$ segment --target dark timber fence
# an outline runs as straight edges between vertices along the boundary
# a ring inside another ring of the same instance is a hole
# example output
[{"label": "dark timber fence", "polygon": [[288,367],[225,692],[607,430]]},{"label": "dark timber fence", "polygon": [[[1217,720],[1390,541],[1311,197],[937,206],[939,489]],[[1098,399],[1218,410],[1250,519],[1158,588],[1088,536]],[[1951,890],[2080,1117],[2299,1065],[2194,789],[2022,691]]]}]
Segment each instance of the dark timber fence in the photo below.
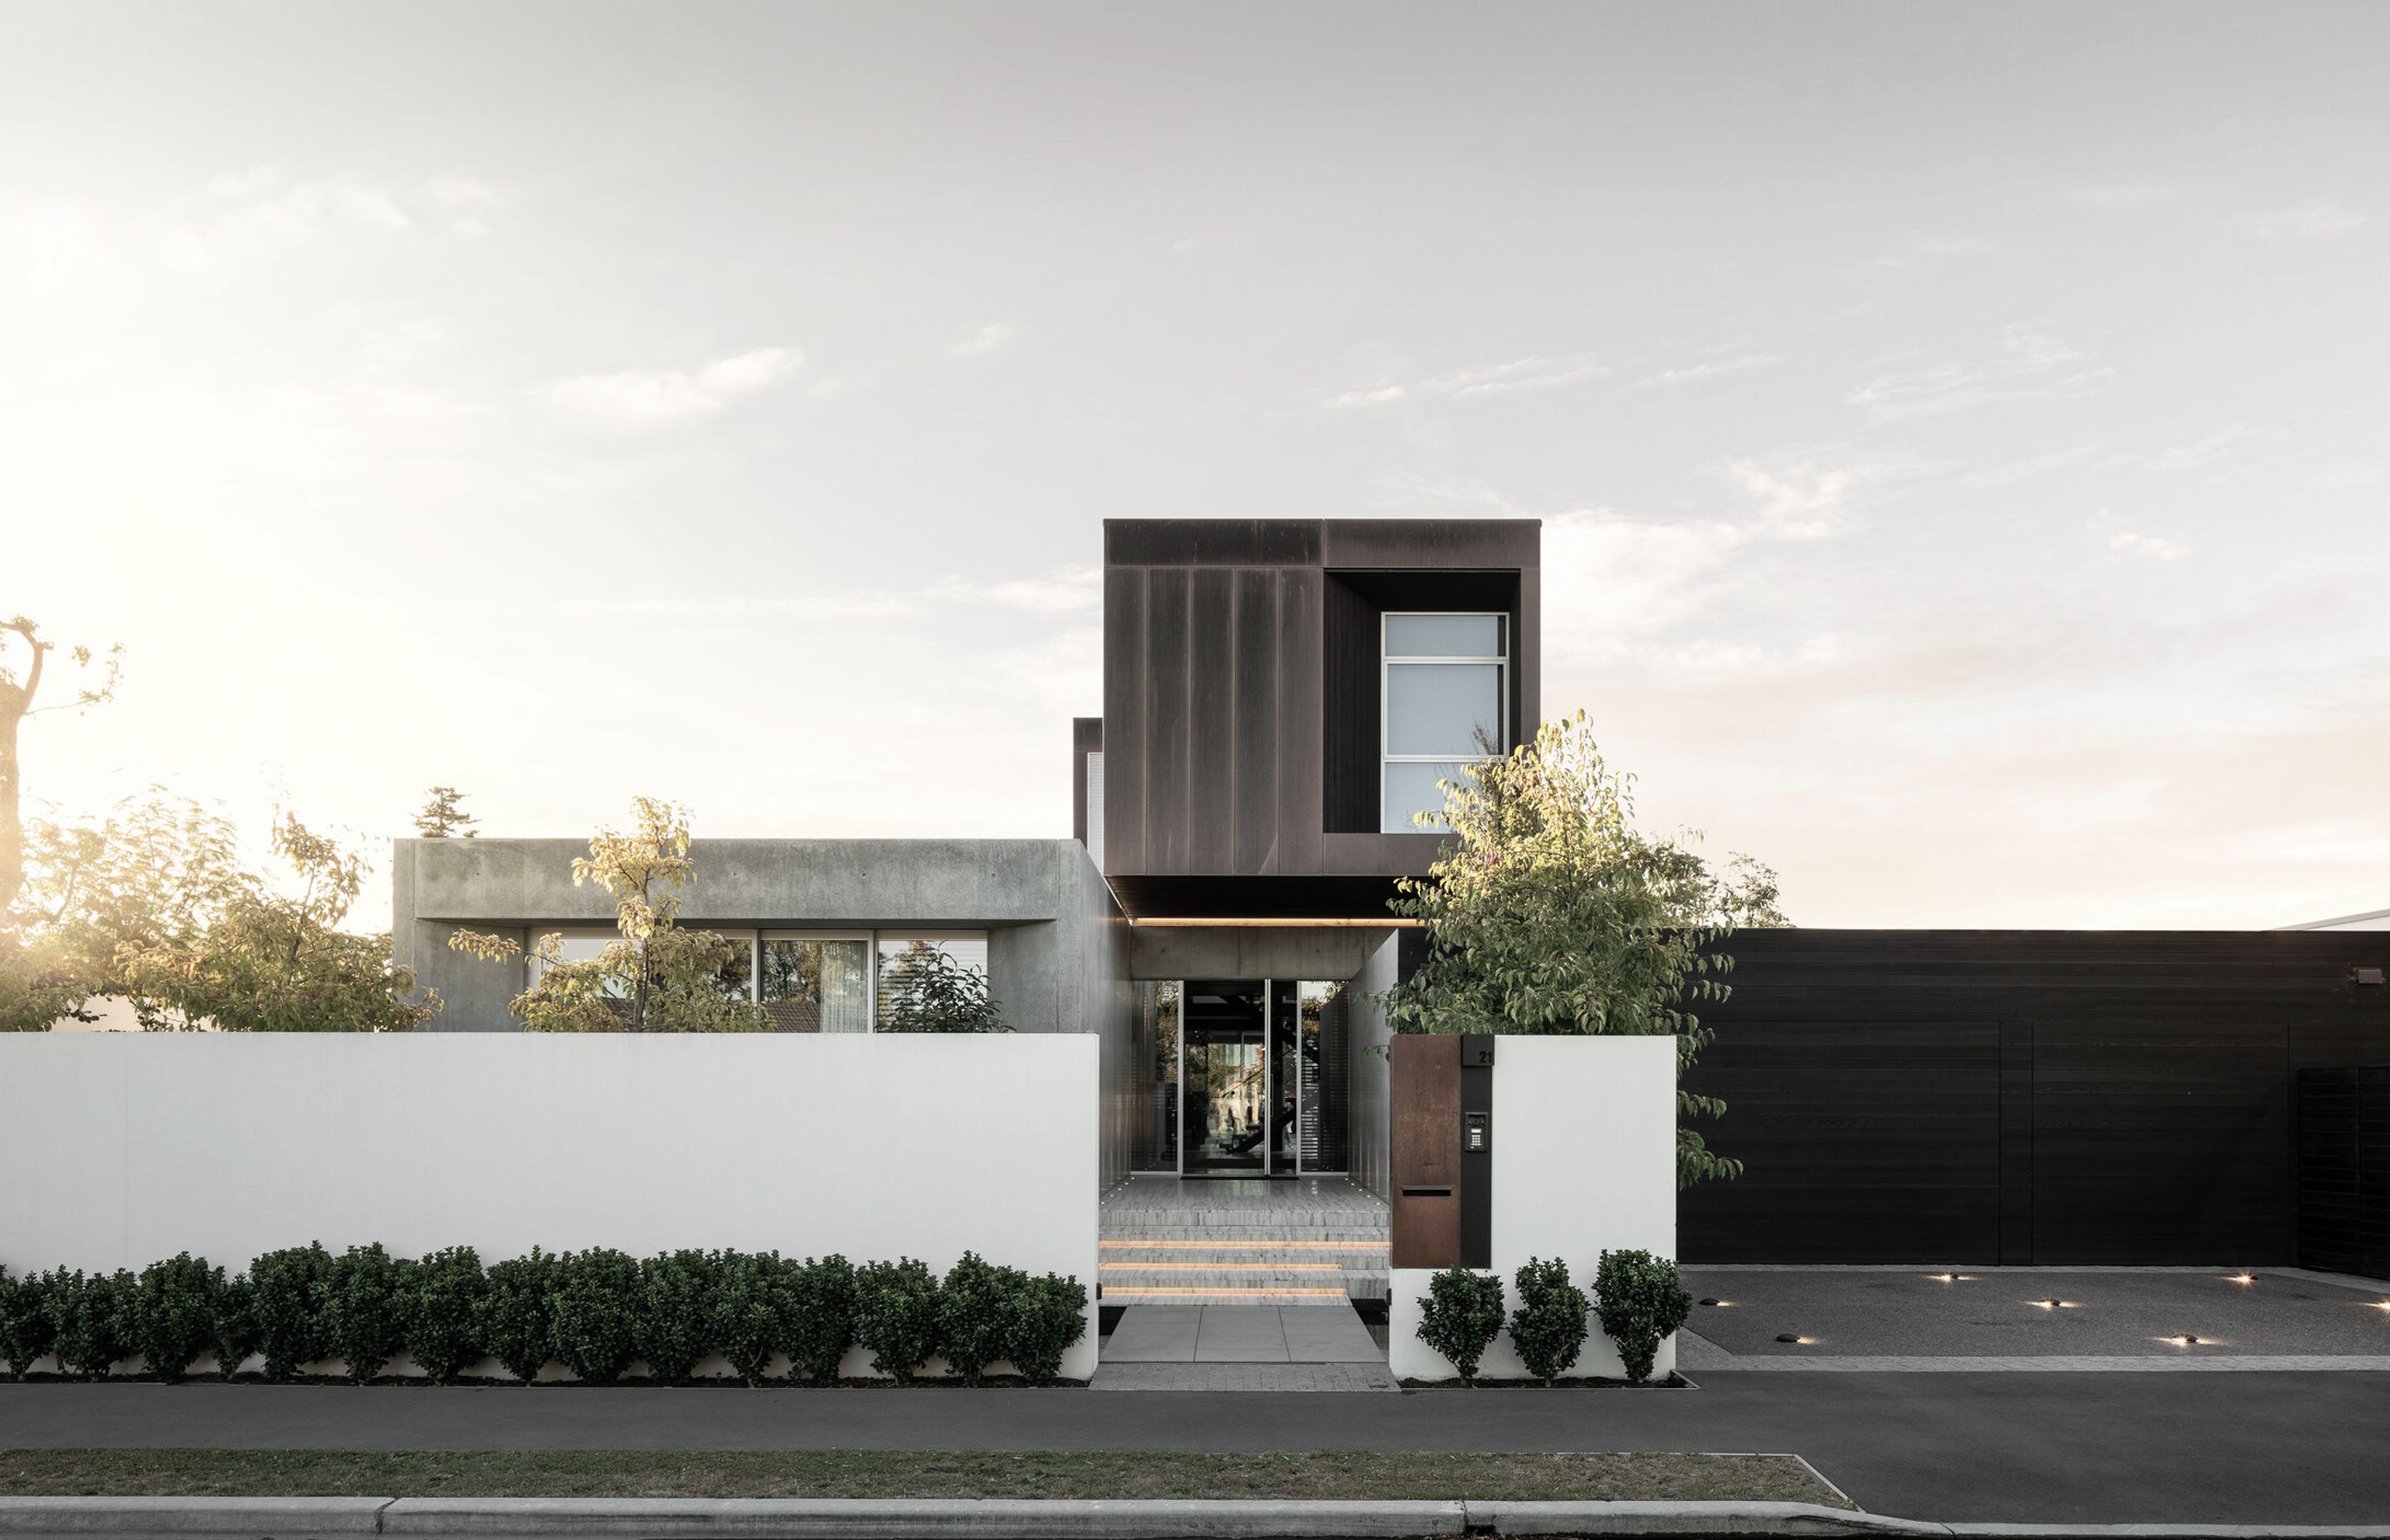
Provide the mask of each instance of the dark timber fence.
[{"label": "dark timber fence", "polygon": [[[1730,1104],[1710,1141],[1749,1166],[1740,1181],[1700,1186],[1679,1199],[1680,1252],[1687,1262],[2236,1264],[2294,1264],[2300,1257],[2303,1187],[2310,1232],[2329,1212],[2342,1231],[2307,1237],[2307,1251],[2383,1272],[2390,1215],[2390,1086],[2371,1117],[2350,1097],[2347,1129],[2300,1128],[2300,1071],[2390,1068],[2390,986],[2358,982],[2358,969],[2390,966],[2390,932],[1795,931],[1745,931],[1731,940],[1733,999],[1704,1013],[1718,1033],[1689,1084]],[[2310,1124],[2335,1100],[2310,1093]]]}]

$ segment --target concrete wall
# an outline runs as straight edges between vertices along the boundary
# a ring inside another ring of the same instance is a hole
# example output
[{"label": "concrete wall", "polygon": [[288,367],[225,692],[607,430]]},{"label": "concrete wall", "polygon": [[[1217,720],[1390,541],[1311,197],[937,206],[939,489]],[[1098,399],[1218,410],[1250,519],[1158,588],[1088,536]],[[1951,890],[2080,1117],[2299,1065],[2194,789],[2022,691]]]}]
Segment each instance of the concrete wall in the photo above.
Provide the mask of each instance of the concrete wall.
[{"label": "concrete wall", "polygon": [[[1676,1256],[1676,1045],[1673,1037],[1503,1036],[1497,1040],[1493,1089],[1492,1269],[1503,1278],[1507,1311],[1518,1307],[1512,1275],[1530,1257],[1564,1259],[1577,1286],[1590,1295],[1601,1251],[1641,1248],[1664,1258]],[[1390,1367],[1401,1377],[1428,1380],[1456,1378],[1450,1363],[1417,1340],[1420,1306],[1433,1274],[1424,1269],[1395,1269],[1390,1278]],[[1574,1374],[1623,1379],[1619,1355],[1594,1319]],[[1481,1362],[1480,1379],[1527,1378],[1506,1330]],[[1663,1342],[1654,1371],[1655,1379],[1674,1369],[1674,1339]]]},{"label": "concrete wall", "polygon": [[[1125,928],[1083,845],[1069,840],[726,840],[693,841],[690,854],[697,869],[682,911],[685,923],[741,928],[987,929],[990,987],[1018,1032],[1126,1032],[1124,943],[1111,932]],[[396,957],[446,1002],[431,1031],[512,1031],[506,1006],[524,985],[521,966],[481,962],[447,948],[449,935],[461,927],[525,938],[539,926],[610,924],[612,905],[600,888],[572,884],[572,860],[587,853],[585,841],[482,839],[396,841],[393,864],[393,944]]]},{"label": "concrete wall", "polygon": [[332,1249],[378,1240],[403,1256],[469,1243],[489,1262],[530,1250],[613,1246],[639,1256],[683,1247],[843,1253],[857,1261],[915,1256],[942,1271],[969,1249],[998,1264],[1074,1276],[1089,1289],[1089,1329],[1062,1369],[1083,1379],[1093,1367],[1099,1174],[1099,1042],[1091,1036],[341,1034],[0,1034],[0,1264],[12,1269],[135,1267],[187,1250],[237,1269],[261,1251],[318,1240]]},{"label": "concrete wall", "polygon": [[1388,1065],[1383,1049],[1392,1037],[1381,998],[1397,978],[1399,932],[1388,932],[1354,977],[1348,994],[1351,1030],[1348,1055],[1348,1114],[1350,1136],[1350,1179],[1356,1185],[1390,1200]]}]

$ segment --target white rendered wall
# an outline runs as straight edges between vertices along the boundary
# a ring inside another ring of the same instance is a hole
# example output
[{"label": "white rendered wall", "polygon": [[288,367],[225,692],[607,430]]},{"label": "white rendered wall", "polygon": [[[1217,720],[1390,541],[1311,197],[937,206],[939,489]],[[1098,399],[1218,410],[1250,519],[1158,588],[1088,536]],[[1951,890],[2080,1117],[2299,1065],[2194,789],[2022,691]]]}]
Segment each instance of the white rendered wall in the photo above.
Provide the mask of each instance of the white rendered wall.
[{"label": "white rendered wall", "polygon": [[1087,1333],[1066,1355],[1062,1374],[1085,1379],[1096,1362],[1099,1039],[1091,1034],[918,1035],[422,1033],[399,1034],[0,1034],[0,1263],[12,1270],[135,1268],[186,1250],[236,1271],[264,1251],[319,1240],[332,1250],[377,1240],[402,1256],[468,1243],[488,1263],[530,1251],[613,1246],[638,1257],[682,1247],[844,1255],[856,1262],[914,1256],[942,1273],[968,1249],[998,1264],[1075,1277],[1088,1290]]},{"label": "white rendered wall", "polygon": [[[1589,1296],[1602,1250],[1640,1249],[1667,1259],[1676,1256],[1676,1044],[1673,1037],[1505,1036],[1497,1038],[1493,1079],[1493,1195],[1490,1255],[1504,1285],[1506,1314],[1519,1305],[1512,1280],[1517,1268],[1532,1257],[1564,1259],[1574,1283]],[[1398,1377],[1430,1381],[1458,1378],[1448,1360],[1419,1341],[1420,1300],[1429,1292],[1430,1269],[1394,1269],[1390,1277],[1390,1367]],[[1625,1378],[1618,1354],[1594,1318],[1573,1375]],[[1480,1379],[1528,1379],[1506,1329],[1480,1361]],[[1675,1367],[1674,1337],[1661,1345],[1653,1378],[1663,1378]]]}]

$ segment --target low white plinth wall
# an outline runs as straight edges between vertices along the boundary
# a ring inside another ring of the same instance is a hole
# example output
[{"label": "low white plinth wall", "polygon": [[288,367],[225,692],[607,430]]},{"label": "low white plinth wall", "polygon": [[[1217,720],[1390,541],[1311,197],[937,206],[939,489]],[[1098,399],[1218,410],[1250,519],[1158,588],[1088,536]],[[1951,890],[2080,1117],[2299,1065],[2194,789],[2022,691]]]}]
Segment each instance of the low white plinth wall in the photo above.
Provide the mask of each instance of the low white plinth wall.
[{"label": "low white plinth wall", "polygon": [[264,1251],[318,1241],[334,1251],[378,1240],[400,1256],[469,1243],[489,1263],[530,1251],[611,1246],[639,1257],[681,1247],[845,1255],[857,1263],[912,1255],[941,1273],[969,1250],[997,1264],[1075,1277],[1089,1292],[1088,1332],[1066,1355],[1061,1373],[1085,1379],[1096,1364],[1099,1085],[1096,1035],[285,1034],[0,1034],[0,1262],[12,1270],[135,1268],[186,1250],[235,1271]]},{"label": "low white plinth wall", "polygon": [[[1531,1257],[1565,1260],[1574,1283],[1589,1296],[1602,1251],[1640,1248],[1664,1259],[1676,1256],[1676,1043],[1672,1037],[1500,1036],[1493,1070],[1493,1145],[1492,1268],[1504,1281],[1507,1312],[1518,1306],[1512,1276]],[[1433,1271],[1394,1268],[1390,1278],[1390,1360],[1396,1376],[1428,1381],[1458,1378],[1448,1361],[1417,1339],[1420,1310]],[[1620,1357],[1595,1318],[1573,1375],[1625,1378]],[[1506,1329],[1480,1361],[1479,1379],[1529,1379]],[[1661,1345],[1653,1378],[1663,1378],[1675,1367],[1674,1338]]]}]

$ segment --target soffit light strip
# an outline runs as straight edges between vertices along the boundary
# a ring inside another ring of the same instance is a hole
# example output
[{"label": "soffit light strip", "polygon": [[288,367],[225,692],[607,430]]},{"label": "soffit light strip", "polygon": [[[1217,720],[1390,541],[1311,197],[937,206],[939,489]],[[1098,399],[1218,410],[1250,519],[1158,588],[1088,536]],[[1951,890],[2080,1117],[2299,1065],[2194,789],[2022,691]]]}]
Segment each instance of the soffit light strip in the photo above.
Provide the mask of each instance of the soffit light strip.
[{"label": "soffit light strip", "polygon": [[1206,918],[1173,917],[1165,918],[1131,918],[1129,923],[1135,928],[1397,929],[1423,928],[1425,922],[1418,919],[1388,917],[1383,918]]}]

